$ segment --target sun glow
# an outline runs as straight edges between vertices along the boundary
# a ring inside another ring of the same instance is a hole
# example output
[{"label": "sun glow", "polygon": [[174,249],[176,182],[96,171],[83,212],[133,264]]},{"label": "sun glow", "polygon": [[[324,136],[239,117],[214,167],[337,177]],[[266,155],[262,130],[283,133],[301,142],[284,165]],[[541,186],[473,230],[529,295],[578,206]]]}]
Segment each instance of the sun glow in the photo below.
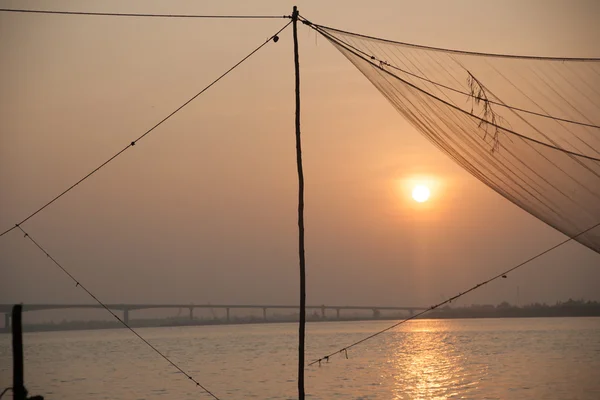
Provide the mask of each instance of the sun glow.
[{"label": "sun glow", "polygon": [[418,185],[413,188],[412,193],[412,198],[416,201],[420,203],[426,202],[429,199],[430,195],[430,189],[426,186],[422,185]]},{"label": "sun glow", "polygon": [[440,200],[444,195],[447,178],[439,175],[427,174],[419,173],[421,174],[412,174],[394,179],[394,191],[396,195],[398,208],[400,212],[408,210],[418,211],[421,216],[424,211],[437,213],[444,204]]}]

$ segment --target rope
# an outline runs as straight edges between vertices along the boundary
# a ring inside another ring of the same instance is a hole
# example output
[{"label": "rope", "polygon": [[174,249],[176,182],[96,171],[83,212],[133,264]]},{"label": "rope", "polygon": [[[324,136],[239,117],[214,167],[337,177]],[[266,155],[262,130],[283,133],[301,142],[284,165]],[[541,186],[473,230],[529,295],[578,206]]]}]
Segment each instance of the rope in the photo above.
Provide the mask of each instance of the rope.
[{"label": "rope", "polygon": [[309,366],[326,361],[328,362],[330,357],[342,353],[348,358],[347,350],[384,333],[400,325],[438,308],[455,300],[491,282],[500,278],[507,278],[508,274],[542,256],[599,226],[600,226],[600,222],[581,232],[574,236],[570,237],[555,245],[543,251],[521,263],[506,270],[493,277],[475,285],[467,290],[445,300],[437,304],[432,306],[425,310],[413,315],[390,326],[366,337],[336,351],[313,361],[307,365]]},{"label": "rope", "polygon": [[95,301],[113,316],[118,321],[129,330],[143,342],[176,369],[199,387],[214,399],[219,400],[219,398],[180,367],[171,360],[153,345],[144,338],[127,323],[120,318],[90,291],[65,268],[53,257],[30,235],[19,225],[15,226],[24,233],[24,237],[28,239],[41,251],[75,283],[76,287],[80,287]]},{"label": "rope", "polygon": [[3,396],[10,390],[12,390],[12,387],[8,387],[4,389],[0,394],[0,398],[1,400]]},{"label": "rope", "polygon": [[170,18],[185,18],[208,19],[273,19],[290,18],[290,16],[282,15],[201,15],[179,14],[163,14],[141,13],[123,13],[101,12],[68,11],[43,10],[25,9],[11,9],[1,8],[0,12],[26,13],[35,14],[69,15],[92,16],[130,17]]},{"label": "rope", "polygon": [[1,237],[27,221],[73,189],[109,163],[133,146],[147,135],[165,122],[218,82],[272,40],[276,42],[278,39],[278,35],[291,24],[291,21],[273,35],[221,75],[184,103],[140,136],[86,175],[68,188],[21,221],[14,226],[2,232],[0,236]]}]

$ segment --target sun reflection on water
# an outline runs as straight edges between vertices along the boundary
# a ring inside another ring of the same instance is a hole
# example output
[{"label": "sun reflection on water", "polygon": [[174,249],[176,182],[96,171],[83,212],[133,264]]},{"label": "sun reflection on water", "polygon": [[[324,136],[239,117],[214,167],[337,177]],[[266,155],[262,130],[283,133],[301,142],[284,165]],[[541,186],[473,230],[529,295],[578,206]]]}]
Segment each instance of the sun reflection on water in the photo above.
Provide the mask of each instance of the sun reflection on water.
[{"label": "sun reflection on water", "polygon": [[392,393],[394,399],[434,399],[438,400],[451,398],[468,393],[470,389],[475,389],[479,381],[485,377],[487,371],[472,367],[461,349],[460,339],[447,333],[443,321],[420,321],[394,336],[398,344],[393,352],[389,354],[386,372],[383,377],[390,379],[394,382]]}]

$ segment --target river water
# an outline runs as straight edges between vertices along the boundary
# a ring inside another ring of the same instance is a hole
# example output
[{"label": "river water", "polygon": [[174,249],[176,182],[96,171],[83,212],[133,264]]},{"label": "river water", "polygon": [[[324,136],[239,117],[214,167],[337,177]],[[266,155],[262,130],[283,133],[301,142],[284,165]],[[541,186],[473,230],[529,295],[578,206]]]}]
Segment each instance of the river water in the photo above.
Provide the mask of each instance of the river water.
[{"label": "river water", "polygon": [[[348,359],[343,355],[334,357],[327,363],[306,368],[307,399],[549,399],[600,399],[600,318],[529,318],[523,319],[422,320],[410,322],[348,351]],[[25,335],[25,380],[30,393],[42,395],[47,399],[201,399],[210,398],[127,330],[107,330],[31,333]],[[297,328],[296,324],[257,324],[247,325],[159,328],[144,328],[137,331],[221,399],[292,399],[296,396]],[[310,360],[334,351],[382,328],[391,325],[390,321],[312,323],[308,325],[307,356]],[[9,335],[0,335],[0,391],[11,384],[11,351]]]}]

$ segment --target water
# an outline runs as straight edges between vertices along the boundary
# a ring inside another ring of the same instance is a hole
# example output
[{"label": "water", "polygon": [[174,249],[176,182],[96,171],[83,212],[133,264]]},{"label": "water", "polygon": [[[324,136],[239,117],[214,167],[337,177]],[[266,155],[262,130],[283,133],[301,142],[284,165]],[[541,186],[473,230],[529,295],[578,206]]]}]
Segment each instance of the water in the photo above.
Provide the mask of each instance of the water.
[{"label": "water", "polygon": [[[349,351],[347,361],[343,355],[334,357],[326,364],[307,368],[307,394],[311,399],[545,399],[600,399],[600,318],[536,318],[530,319],[430,320],[413,321]],[[188,380],[126,330],[100,330],[25,334],[26,384],[31,394],[41,394],[47,399],[209,399]],[[222,399],[290,399],[296,396],[296,324],[258,324],[253,325],[158,328],[139,329],[142,335]],[[309,360],[333,351],[390,324],[390,322],[389,321],[313,323],[308,325],[307,356]],[[0,387],[11,385],[10,335],[0,335]]]}]

